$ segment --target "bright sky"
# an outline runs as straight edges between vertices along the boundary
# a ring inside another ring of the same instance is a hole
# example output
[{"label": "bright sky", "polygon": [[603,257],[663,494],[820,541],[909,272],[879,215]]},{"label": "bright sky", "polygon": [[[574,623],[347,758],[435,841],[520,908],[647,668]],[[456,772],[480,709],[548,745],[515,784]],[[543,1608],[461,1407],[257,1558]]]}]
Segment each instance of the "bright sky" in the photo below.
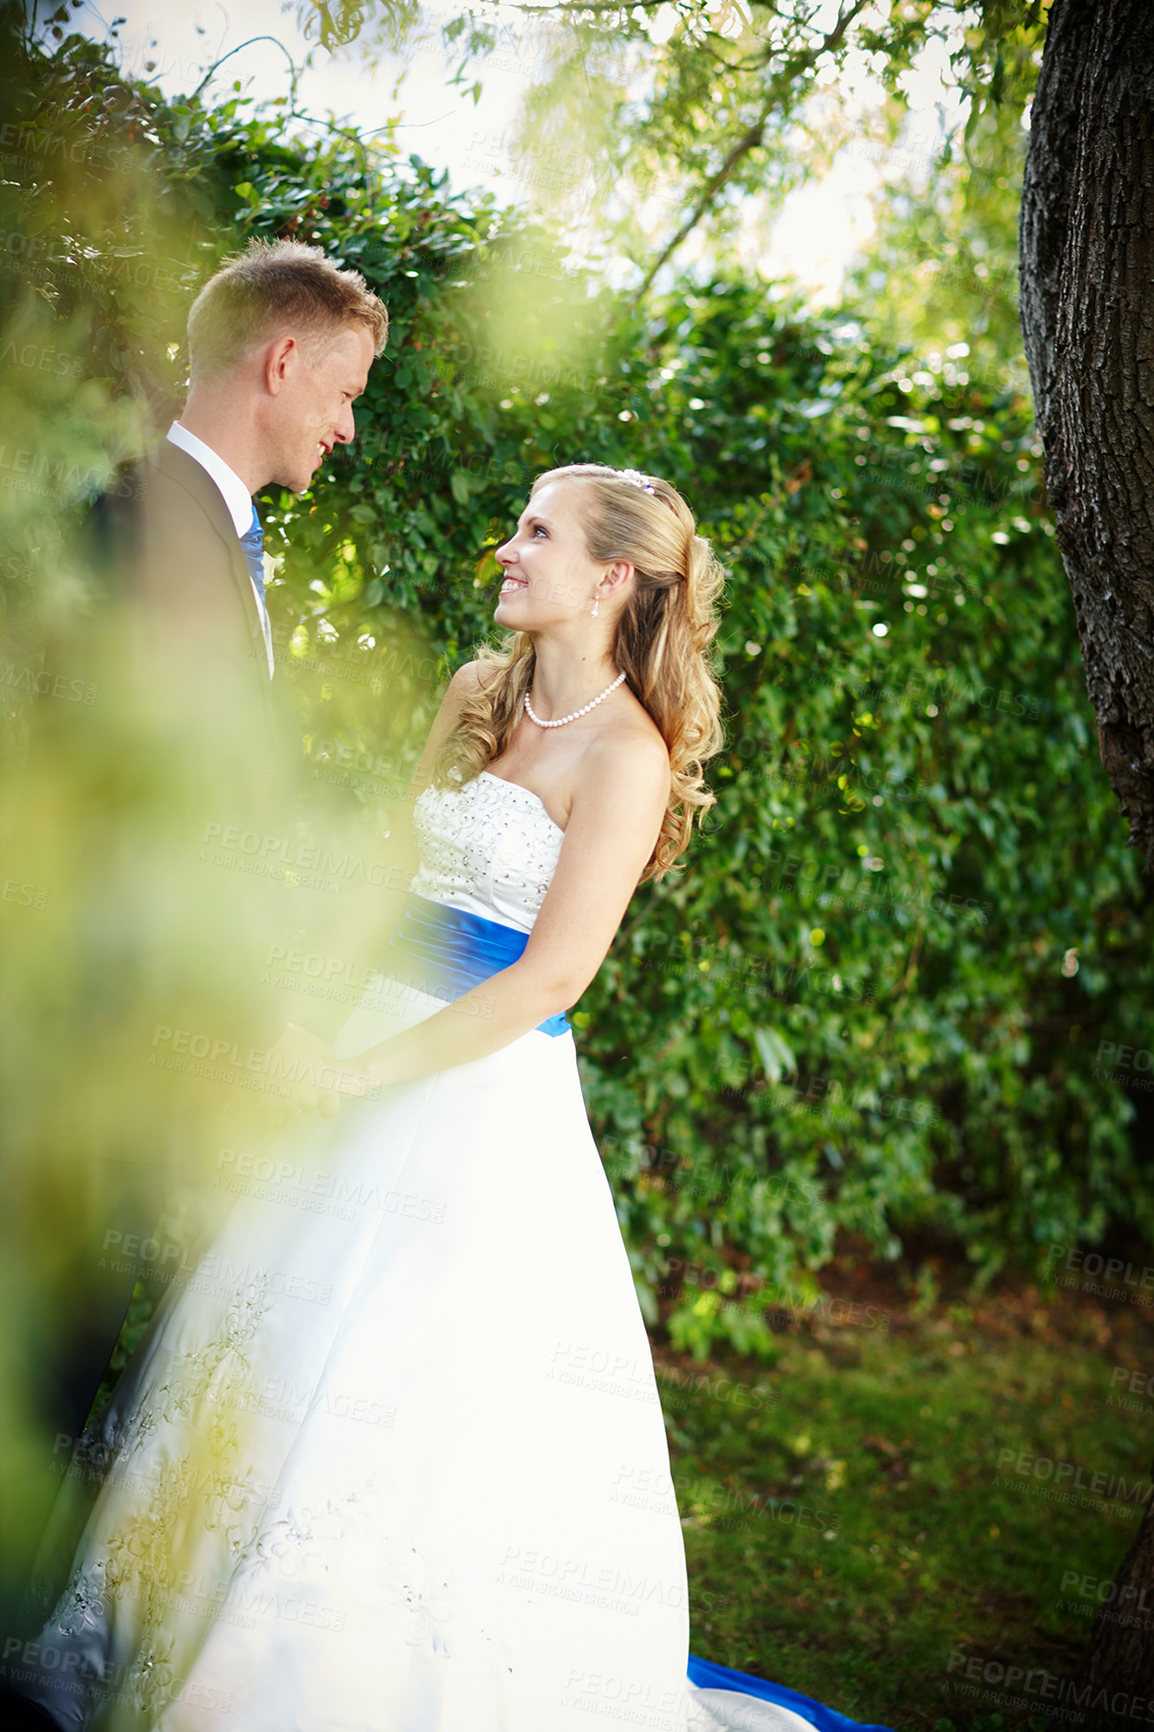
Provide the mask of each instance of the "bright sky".
[{"label": "bright sky", "polygon": [[[399,115],[397,139],[405,156],[412,150],[437,168],[448,168],[454,189],[483,185],[510,199],[527,194],[507,147],[526,82],[535,75],[532,60],[516,53],[512,23],[478,73],[483,88],[479,102],[449,85],[437,25],[455,14],[450,0],[433,0],[424,9],[434,26],[427,41],[400,58],[387,54],[373,70],[354,43],[332,55],[302,35],[297,22],[313,11],[313,0],[181,0],[122,0],[111,13],[86,0],[73,23],[95,39],[105,39],[111,18],[120,18],[120,60],[126,70],[146,76],[171,96],[195,89],[210,64],[230,54],[215,76],[215,88],[223,94],[239,78],[247,94],[266,99],[289,91],[290,59],[303,69],[298,86],[299,106],[320,116],[332,110],[368,135]],[[871,197],[885,175],[927,160],[943,123],[953,125],[958,115],[944,109],[945,50],[928,58],[910,82],[912,146],[898,163],[879,163],[863,139],[854,139],[838,153],[828,176],[789,196],[773,229],[768,252],[762,237],[751,235],[741,249],[744,262],[773,276],[791,276],[818,301],[833,299],[852,256],[867,242],[874,226]],[[878,97],[865,60],[849,67],[842,86],[866,110]],[[657,212],[657,227],[667,234],[678,213]],[[517,20],[514,8],[493,8],[490,15]],[[686,264],[696,251],[691,239],[680,258]],[[342,0],[329,0],[331,14],[340,16]]]}]

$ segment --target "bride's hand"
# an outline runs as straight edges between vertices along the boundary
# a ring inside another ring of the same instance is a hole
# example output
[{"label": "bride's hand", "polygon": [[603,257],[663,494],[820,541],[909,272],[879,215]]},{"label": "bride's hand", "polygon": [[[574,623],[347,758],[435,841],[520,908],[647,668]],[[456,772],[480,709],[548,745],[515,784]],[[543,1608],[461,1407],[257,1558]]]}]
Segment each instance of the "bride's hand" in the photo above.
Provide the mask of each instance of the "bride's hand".
[{"label": "bride's hand", "polygon": [[377,1091],[382,1080],[379,1064],[375,1062],[373,1052],[368,1051],[336,1060],[337,1070],[335,1088],[339,1094],[357,1097],[362,1097]]},{"label": "bride's hand", "polygon": [[273,1075],[284,1076],[292,1083],[286,1105],[290,1112],[304,1113],[316,1111],[323,1117],[333,1117],[339,1111],[341,1091],[338,1086],[342,1064],[325,1041],[290,1022],[269,1052],[270,1068]]}]

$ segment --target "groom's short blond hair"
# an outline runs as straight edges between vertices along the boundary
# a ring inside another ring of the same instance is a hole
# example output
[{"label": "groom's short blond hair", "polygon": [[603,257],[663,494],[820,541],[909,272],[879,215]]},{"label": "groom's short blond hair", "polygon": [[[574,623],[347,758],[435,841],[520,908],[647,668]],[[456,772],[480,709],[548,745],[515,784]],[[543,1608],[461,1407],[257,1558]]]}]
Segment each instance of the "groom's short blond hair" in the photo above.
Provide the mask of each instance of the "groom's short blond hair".
[{"label": "groom's short blond hair", "polygon": [[339,267],[318,247],[290,240],[269,242],[253,239],[243,253],[226,260],[198,293],[187,318],[191,382],[212,382],[236,367],[255,346],[283,331],[322,336],[357,324],[369,330],[377,357],[385,347],[389,317],[383,303],[358,271]]}]

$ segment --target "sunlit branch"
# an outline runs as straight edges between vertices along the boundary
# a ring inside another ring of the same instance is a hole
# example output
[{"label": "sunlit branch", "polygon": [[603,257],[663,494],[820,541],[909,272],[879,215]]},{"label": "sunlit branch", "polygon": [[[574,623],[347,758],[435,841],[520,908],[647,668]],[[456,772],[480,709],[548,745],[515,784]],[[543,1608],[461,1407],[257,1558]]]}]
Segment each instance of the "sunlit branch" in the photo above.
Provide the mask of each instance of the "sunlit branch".
[{"label": "sunlit branch", "polygon": [[645,295],[659,272],[712,207],[718,195],[731,180],[742,161],[763,144],[766,127],[783,94],[800,74],[811,68],[822,55],[840,47],[851,24],[872,0],[853,0],[853,4],[839,16],[835,25],[820,43],[796,55],[773,80],[757,119],[735,143],[720,166],[709,179],[690,213],[650,268],[633,297],[634,304]]},{"label": "sunlit branch", "polygon": [[265,34],[248,39],[226,53],[209,67],[200,83],[192,93],[190,100],[194,100],[198,97],[215,75],[220,66],[228,60],[248,47],[263,41],[273,42],[286,55],[292,74],[292,86],[294,93],[299,71],[291,54],[283,42],[274,36]]}]

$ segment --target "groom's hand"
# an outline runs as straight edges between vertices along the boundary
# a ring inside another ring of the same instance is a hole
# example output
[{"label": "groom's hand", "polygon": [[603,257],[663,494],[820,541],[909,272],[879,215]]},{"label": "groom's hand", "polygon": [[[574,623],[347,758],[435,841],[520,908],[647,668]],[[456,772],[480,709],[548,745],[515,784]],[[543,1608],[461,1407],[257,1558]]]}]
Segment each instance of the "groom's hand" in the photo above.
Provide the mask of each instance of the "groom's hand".
[{"label": "groom's hand", "polygon": [[320,1038],[290,1023],[269,1053],[271,1074],[284,1078],[290,1092],[284,1098],[288,1111],[301,1112],[317,1111],[325,1118],[336,1115],[340,1105],[339,1081],[343,1063]]}]

